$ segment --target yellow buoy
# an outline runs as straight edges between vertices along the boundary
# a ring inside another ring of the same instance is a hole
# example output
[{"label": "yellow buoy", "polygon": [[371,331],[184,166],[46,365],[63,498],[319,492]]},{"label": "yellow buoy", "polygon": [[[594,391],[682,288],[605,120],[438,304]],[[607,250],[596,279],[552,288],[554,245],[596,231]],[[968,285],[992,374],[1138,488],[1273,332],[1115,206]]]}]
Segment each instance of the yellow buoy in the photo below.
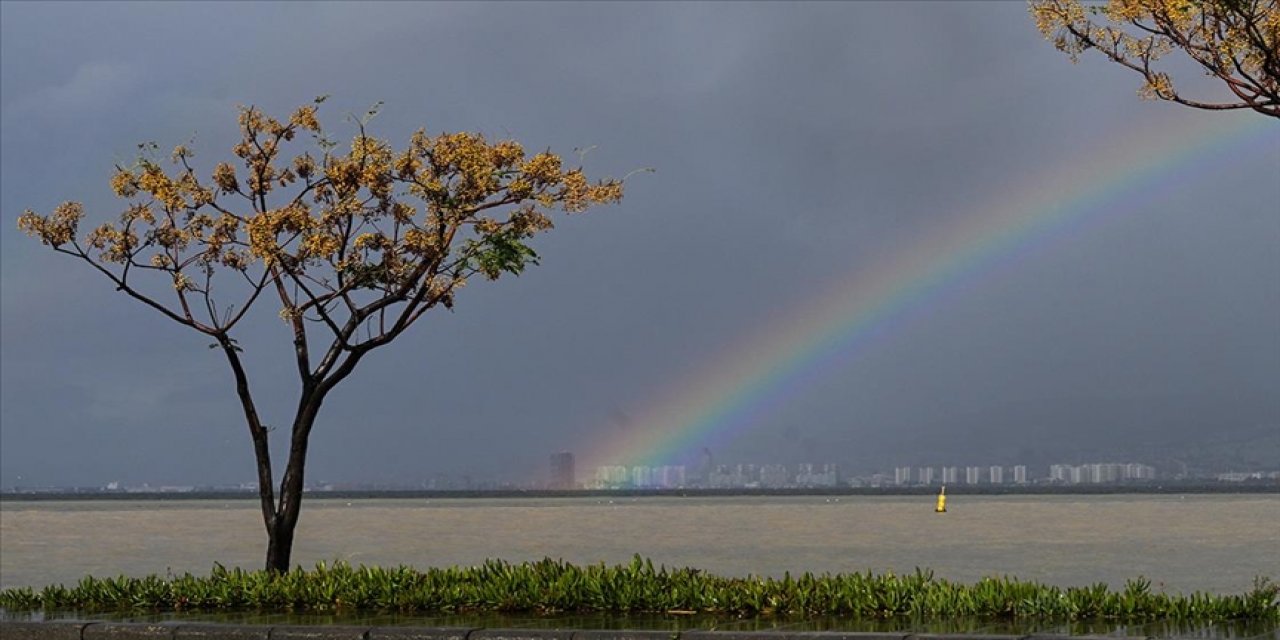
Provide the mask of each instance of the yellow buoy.
[{"label": "yellow buoy", "polygon": [[945,485],[943,485],[937,498],[937,503],[935,508],[935,512],[940,513],[946,513],[946,506]]}]

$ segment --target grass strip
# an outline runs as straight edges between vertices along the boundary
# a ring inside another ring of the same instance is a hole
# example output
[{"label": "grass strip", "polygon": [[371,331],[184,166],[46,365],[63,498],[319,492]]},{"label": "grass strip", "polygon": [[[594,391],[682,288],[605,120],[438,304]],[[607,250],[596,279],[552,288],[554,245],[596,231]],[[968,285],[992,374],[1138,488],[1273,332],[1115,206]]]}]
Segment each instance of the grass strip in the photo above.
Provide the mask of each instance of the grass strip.
[{"label": "grass strip", "polygon": [[637,555],[629,564],[580,566],[553,559],[515,564],[493,559],[472,567],[432,568],[350,566],[341,562],[276,574],[215,566],[209,576],[86,577],[73,587],[58,585],[36,590],[28,587],[0,590],[0,605],[11,611],[74,609],[89,611],[377,611],[415,613],[501,612],[506,613],[702,613],[741,616],[842,616],[871,619],[959,616],[998,619],[1218,622],[1232,620],[1280,620],[1280,587],[1263,577],[1256,580],[1253,590],[1240,595],[1191,594],[1175,595],[1152,591],[1148,579],[1136,578],[1117,591],[1101,583],[1086,587],[1062,588],[1004,577],[989,577],[968,585],[934,577],[931,571],[918,569],[909,575],[860,573],[738,578],[717,576],[696,569],[659,567]]}]

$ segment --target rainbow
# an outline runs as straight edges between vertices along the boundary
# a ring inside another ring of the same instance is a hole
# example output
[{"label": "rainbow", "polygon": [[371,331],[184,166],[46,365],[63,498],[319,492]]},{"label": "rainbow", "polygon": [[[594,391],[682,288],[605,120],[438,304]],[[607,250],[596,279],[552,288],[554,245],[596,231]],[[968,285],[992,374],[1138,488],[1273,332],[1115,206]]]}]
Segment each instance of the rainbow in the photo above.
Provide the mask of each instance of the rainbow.
[{"label": "rainbow", "polygon": [[1253,114],[1198,114],[1154,121],[1120,136],[1104,136],[1105,146],[1046,168],[970,210],[969,215],[953,216],[896,252],[853,269],[803,304],[735,339],[697,373],[656,397],[646,408],[631,415],[626,428],[606,427],[580,458],[585,464],[664,465],[734,436],[801,393],[811,381],[850,361],[870,346],[885,342],[910,319],[963,292],[970,284],[1064,236],[1078,232],[1092,222],[1109,219],[1131,209],[1156,190],[1165,190],[1209,167],[1226,165],[1247,150],[1280,148],[1280,129],[1263,117]]}]

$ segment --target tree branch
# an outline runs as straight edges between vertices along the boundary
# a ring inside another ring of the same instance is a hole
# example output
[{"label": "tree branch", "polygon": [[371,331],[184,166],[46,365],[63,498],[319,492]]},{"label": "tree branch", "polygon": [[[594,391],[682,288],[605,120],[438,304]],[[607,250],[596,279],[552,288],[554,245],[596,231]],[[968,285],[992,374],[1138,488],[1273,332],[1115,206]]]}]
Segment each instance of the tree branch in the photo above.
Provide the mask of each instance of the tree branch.
[{"label": "tree branch", "polygon": [[277,513],[274,506],[272,465],[267,430],[261,423],[253,399],[245,371],[238,355],[239,348],[224,330],[215,336],[233,371],[237,392],[253,443],[255,456],[257,463],[260,505],[264,520],[269,528],[274,525]]}]

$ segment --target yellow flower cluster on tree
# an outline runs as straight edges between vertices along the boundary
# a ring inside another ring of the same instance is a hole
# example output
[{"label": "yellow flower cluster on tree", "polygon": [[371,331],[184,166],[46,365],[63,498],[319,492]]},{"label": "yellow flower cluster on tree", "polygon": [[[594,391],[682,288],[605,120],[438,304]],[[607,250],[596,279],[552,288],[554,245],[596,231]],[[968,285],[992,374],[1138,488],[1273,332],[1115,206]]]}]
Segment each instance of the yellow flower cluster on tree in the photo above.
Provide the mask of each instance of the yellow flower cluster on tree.
[{"label": "yellow flower cluster on tree", "polygon": [[269,266],[276,262],[284,249],[281,244],[282,235],[287,242],[316,227],[318,222],[310,216],[310,209],[305,205],[296,203],[279,209],[265,211],[252,216],[246,222],[250,252]]},{"label": "yellow flower cluster on tree", "polygon": [[18,228],[31,235],[40,238],[43,243],[57,248],[73,241],[78,228],[79,222],[83,217],[83,208],[80,203],[72,202],[65,202],[57,207],[49,216],[41,216],[28,209],[17,219]]},{"label": "yellow flower cluster on tree", "polygon": [[308,105],[308,106],[299,107],[291,116],[290,123],[300,128],[312,131],[320,131],[320,125],[316,116],[317,111],[315,106]]},{"label": "yellow flower cluster on tree", "polygon": [[113,191],[118,197],[127,198],[131,198],[137,194],[138,186],[134,176],[131,172],[122,168],[117,168],[116,173],[112,176],[111,185]]},{"label": "yellow flower cluster on tree", "polygon": [[[1167,100],[1203,109],[1251,109],[1265,115],[1280,117],[1280,0],[1111,0],[1104,5],[1085,5],[1077,0],[1032,0],[1030,7],[1038,29],[1075,62],[1081,52],[1094,48],[1115,62],[1142,74],[1144,82],[1138,93],[1147,98]],[[1159,59],[1174,51],[1181,51],[1210,75],[1222,80],[1231,97],[1220,99],[1192,99],[1180,94],[1169,74],[1155,67]]]},{"label": "yellow flower cluster on tree", "polygon": [[105,223],[92,231],[86,238],[86,245],[100,251],[99,258],[106,263],[124,264],[132,260],[138,247],[138,235],[127,226],[121,229],[110,223]]},{"label": "yellow flower cluster on tree", "polygon": [[327,260],[332,258],[341,248],[341,241],[337,236],[324,232],[314,232],[304,235],[299,251],[299,257],[304,259],[311,258]]}]

